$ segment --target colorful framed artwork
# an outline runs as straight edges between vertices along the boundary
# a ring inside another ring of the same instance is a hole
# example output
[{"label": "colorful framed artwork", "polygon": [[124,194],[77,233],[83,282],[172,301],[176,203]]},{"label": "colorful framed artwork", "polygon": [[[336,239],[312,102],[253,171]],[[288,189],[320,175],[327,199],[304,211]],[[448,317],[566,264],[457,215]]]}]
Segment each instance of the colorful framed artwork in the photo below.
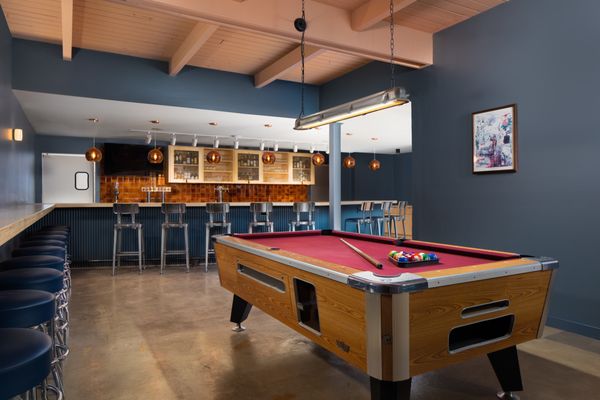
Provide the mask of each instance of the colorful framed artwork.
[{"label": "colorful framed artwork", "polygon": [[517,115],[516,104],[506,106],[477,112],[472,114],[473,173],[516,172],[517,168]]}]

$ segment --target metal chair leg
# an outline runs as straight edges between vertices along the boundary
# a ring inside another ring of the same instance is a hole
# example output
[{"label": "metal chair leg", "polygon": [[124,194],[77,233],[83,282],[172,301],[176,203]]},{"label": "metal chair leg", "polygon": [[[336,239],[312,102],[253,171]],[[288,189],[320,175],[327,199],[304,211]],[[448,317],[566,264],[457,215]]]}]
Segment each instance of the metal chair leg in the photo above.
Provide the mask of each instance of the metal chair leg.
[{"label": "metal chair leg", "polygon": [[121,268],[121,258],[120,254],[122,250],[122,231],[121,229],[117,229],[117,267]]},{"label": "metal chair leg", "polygon": [[209,248],[210,232],[210,228],[207,224],[206,226],[205,233],[205,272],[208,272],[208,266]]},{"label": "metal chair leg", "polygon": [[113,230],[113,248],[112,267],[112,274],[114,277],[115,273],[116,265],[117,243],[117,230],[115,227]]},{"label": "metal chair leg", "polygon": [[165,249],[166,237],[165,239],[166,230],[165,226],[161,226],[161,245],[160,266],[160,274],[164,274],[165,254]]},{"label": "metal chair leg", "polygon": [[143,252],[142,245],[143,247],[142,240],[142,231],[141,229],[137,229],[138,233],[138,253],[139,271],[140,275],[142,272],[142,268],[143,262],[142,257],[143,259]]},{"label": "metal chair leg", "polygon": [[186,224],[184,227],[184,239],[186,263],[186,272],[190,272],[189,250],[189,244],[188,231],[188,227]]}]

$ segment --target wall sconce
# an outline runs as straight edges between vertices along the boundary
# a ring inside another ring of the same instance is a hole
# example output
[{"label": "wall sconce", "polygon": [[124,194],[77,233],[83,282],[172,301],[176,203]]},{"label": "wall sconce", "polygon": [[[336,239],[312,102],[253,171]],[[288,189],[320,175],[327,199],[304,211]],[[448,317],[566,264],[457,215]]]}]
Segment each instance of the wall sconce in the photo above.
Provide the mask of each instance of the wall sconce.
[{"label": "wall sconce", "polygon": [[23,141],[23,130],[21,129],[12,129],[12,140],[15,141]]}]

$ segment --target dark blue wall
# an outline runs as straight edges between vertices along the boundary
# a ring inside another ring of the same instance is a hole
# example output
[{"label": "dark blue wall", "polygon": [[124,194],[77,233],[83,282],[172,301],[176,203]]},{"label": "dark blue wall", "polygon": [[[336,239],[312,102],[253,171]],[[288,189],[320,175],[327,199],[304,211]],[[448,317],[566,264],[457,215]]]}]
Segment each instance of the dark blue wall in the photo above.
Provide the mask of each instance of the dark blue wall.
[{"label": "dark blue wall", "polygon": [[[600,3],[592,0],[569,1],[547,0],[540,9],[540,2],[533,0],[512,1],[435,35],[435,65],[424,70],[400,74],[398,78],[411,92],[413,116],[413,193],[415,233],[421,239],[516,251],[522,253],[555,256],[562,264],[552,293],[549,324],[600,338],[600,271],[595,260],[600,222],[600,186],[596,184],[600,168],[598,122],[600,103],[597,67],[600,61],[597,40],[600,35]],[[518,120],[519,172],[512,174],[476,175],[471,174],[471,113],[480,110],[517,102]],[[323,107],[385,87],[388,83],[385,64],[372,64],[324,87],[320,99]]]},{"label": "dark blue wall", "polygon": [[[0,205],[13,203],[34,202],[34,147],[35,133],[24,114],[12,91],[12,51],[13,41],[2,11],[0,8],[0,128],[1,132],[0,143]],[[13,128],[24,129],[24,140],[20,142],[11,141],[11,133]]]},{"label": "dark blue wall", "polygon": [[[195,108],[284,117],[296,117],[300,110],[300,84],[278,81],[260,89],[254,88],[252,76],[186,66],[175,78],[168,75],[168,64],[165,62],[79,49],[74,55],[72,62],[62,61],[61,46],[25,40],[14,40],[13,47],[13,85],[14,89],[114,100]],[[318,111],[319,87],[306,85],[306,113]]]}]

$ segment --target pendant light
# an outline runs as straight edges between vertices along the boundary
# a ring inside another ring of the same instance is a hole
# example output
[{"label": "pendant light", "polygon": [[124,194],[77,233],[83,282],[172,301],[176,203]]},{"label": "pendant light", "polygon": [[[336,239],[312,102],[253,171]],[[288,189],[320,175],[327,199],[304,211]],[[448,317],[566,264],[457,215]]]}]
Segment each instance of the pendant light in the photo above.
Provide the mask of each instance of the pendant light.
[{"label": "pendant light", "polygon": [[[369,163],[369,168],[370,170],[375,172],[381,168],[381,164],[379,160],[376,159],[375,145],[373,145],[373,161],[372,159]],[[374,137],[370,139],[374,142],[378,140],[378,138]]]},{"label": "pendant light", "polygon": [[264,151],[262,155],[262,159],[263,163],[267,165],[271,165],[275,163],[276,159],[276,154],[270,151]]},{"label": "pendant light", "polygon": [[344,158],[343,162],[343,166],[348,169],[353,169],[356,165],[356,161],[349,153],[348,156]]},{"label": "pendant light", "polygon": [[210,164],[216,164],[220,163],[221,159],[221,154],[216,150],[212,150],[208,152],[206,156],[206,161]]},{"label": "pendant light", "polygon": [[320,166],[324,164],[325,160],[325,156],[318,151],[316,152],[318,153],[313,154],[311,158],[314,166]]},{"label": "pendant light", "polygon": [[95,137],[97,134],[97,125],[95,125],[99,122],[99,118],[89,118],[88,121],[92,122],[94,125],[94,134],[92,143],[92,147],[91,147],[86,151],[85,156],[86,160],[90,162],[97,162],[101,161],[103,155],[102,154],[101,150],[96,147],[95,142]]},{"label": "pendant light", "polygon": [[164,156],[160,148],[157,148],[156,143],[156,134],[154,137],[154,148],[149,151],[147,158],[150,164],[160,164],[164,161]]},{"label": "pendant light", "polygon": [[[389,89],[313,114],[308,116],[304,116],[304,32],[306,25],[304,11],[304,0],[302,2],[302,18],[296,19],[304,21],[301,42],[301,59],[302,63],[301,76],[301,111],[299,117],[295,120],[294,130],[306,130],[333,123],[358,116],[368,114],[373,112],[408,103],[408,94],[403,88],[395,86],[394,41],[394,0],[390,0],[390,22],[389,26],[390,34],[390,65],[391,77],[390,81],[391,85]],[[295,21],[296,29],[300,31],[297,26]]]}]

